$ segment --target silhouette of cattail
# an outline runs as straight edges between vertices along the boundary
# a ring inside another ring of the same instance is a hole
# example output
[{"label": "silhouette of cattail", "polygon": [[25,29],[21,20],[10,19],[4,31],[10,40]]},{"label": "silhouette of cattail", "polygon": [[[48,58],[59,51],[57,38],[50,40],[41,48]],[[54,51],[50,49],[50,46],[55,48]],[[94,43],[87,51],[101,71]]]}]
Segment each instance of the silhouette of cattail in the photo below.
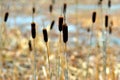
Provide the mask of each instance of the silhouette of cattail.
[{"label": "silhouette of cattail", "polygon": [[110,9],[111,5],[111,0],[108,0],[108,6]]},{"label": "silhouette of cattail", "polygon": [[87,32],[90,32],[90,28],[87,28]]},{"label": "silhouette of cattail", "polygon": [[67,24],[63,24],[63,41],[65,44],[68,40],[68,28]]},{"label": "silhouette of cattail", "polygon": [[51,31],[55,23],[54,19],[51,23],[50,28]]},{"label": "silhouette of cattail", "polygon": [[103,0],[99,0],[98,3],[98,5],[101,5]]},{"label": "silhouette of cattail", "polygon": [[93,12],[92,17],[92,22],[95,23],[96,19],[96,12]]},{"label": "silhouette of cattail", "polygon": [[30,39],[28,43],[29,49],[29,51],[32,51],[32,47],[31,40]]},{"label": "silhouette of cattail", "polygon": [[34,22],[31,23],[31,28],[32,38],[34,39],[36,36],[36,26]]},{"label": "silhouette of cattail", "polygon": [[52,13],[53,7],[53,5],[51,3],[49,7],[49,12]]},{"label": "silhouette of cattail", "polygon": [[59,22],[58,27],[59,25],[59,30],[61,33],[62,29],[63,19],[62,15],[60,18],[59,16]]},{"label": "silhouette of cattail", "polygon": [[63,8],[63,13],[65,14],[66,13],[67,5],[65,2]]},{"label": "silhouette of cattail", "polygon": [[6,12],[4,18],[4,22],[7,22],[9,14],[10,13]]},{"label": "silhouette of cattail", "polygon": [[52,4],[55,4],[55,0],[52,0]]},{"label": "silhouette of cattail", "polygon": [[47,31],[44,27],[43,31],[43,35],[45,43],[46,42],[48,42],[48,36]]},{"label": "silhouette of cattail", "polygon": [[32,9],[33,15],[35,12],[35,7],[33,7]]},{"label": "silhouette of cattail", "polygon": [[112,34],[112,26],[110,26],[109,29],[109,34]]},{"label": "silhouette of cattail", "polygon": [[108,25],[108,15],[106,15],[105,18],[105,26],[107,29]]}]

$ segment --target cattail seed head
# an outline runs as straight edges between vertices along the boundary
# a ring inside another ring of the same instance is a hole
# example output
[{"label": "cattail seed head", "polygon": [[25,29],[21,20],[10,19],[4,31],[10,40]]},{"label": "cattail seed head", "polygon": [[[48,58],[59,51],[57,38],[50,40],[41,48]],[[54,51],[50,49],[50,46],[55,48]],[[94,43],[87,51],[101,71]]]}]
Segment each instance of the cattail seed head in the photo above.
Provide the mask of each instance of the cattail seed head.
[{"label": "cattail seed head", "polygon": [[62,30],[63,19],[62,15],[60,18],[59,16],[59,24],[58,25],[60,33]]},{"label": "cattail seed head", "polygon": [[30,39],[28,43],[29,47],[29,50],[32,51],[32,47],[31,40]]},{"label": "cattail seed head", "polygon": [[52,13],[53,7],[53,5],[51,3],[49,7],[49,12]]},{"label": "cattail seed head", "polygon": [[109,30],[109,34],[112,34],[112,27],[110,25]]},{"label": "cattail seed head", "polygon": [[66,13],[67,5],[65,2],[63,8],[63,13],[65,14]]},{"label": "cattail seed head", "polygon": [[111,5],[111,0],[109,0],[108,2],[108,6],[110,9]]},{"label": "cattail seed head", "polygon": [[50,28],[51,31],[55,23],[54,19],[51,23]]},{"label": "cattail seed head", "polygon": [[10,13],[6,12],[4,18],[4,22],[7,22],[9,14]]},{"label": "cattail seed head", "polygon": [[46,42],[48,42],[48,36],[47,31],[44,27],[43,31],[43,35],[45,43]]},{"label": "cattail seed head", "polygon": [[35,7],[33,7],[32,9],[33,15],[35,12]]},{"label": "cattail seed head", "polygon": [[34,39],[36,36],[36,26],[34,22],[31,23],[31,28],[32,38]]},{"label": "cattail seed head", "polygon": [[105,26],[107,29],[108,25],[108,15],[106,15],[105,18]]},{"label": "cattail seed head", "polygon": [[95,23],[96,19],[96,12],[93,12],[92,17],[92,22]]},{"label": "cattail seed head", "polygon": [[55,4],[55,0],[52,0],[52,4]]},{"label": "cattail seed head", "polygon": [[90,28],[87,28],[87,32],[90,32]]},{"label": "cattail seed head", "polygon": [[65,44],[68,40],[68,28],[67,24],[63,24],[63,41]]},{"label": "cattail seed head", "polygon": [[98,5],[101,5],[103,0],[99,0],[98,3]]}]

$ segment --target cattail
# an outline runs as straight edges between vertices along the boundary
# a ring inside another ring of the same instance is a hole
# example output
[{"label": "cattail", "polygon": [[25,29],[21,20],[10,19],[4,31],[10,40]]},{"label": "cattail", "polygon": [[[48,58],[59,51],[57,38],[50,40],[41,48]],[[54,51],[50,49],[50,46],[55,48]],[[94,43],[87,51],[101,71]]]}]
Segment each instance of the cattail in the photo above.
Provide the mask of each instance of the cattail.
[{"label": "cattail", "polygon": [[7,22],[9,14],[8,12],[5,13],[4,22]]},{"label": "cattail", "polygon": [[62,29],[63,19],[62,15],[60,18],[59,16],[59,22],[58,27],[59,25],[59,30],[61,33]]},{"label": "cattail", "polygon": [[96,12],[93,12],[92,17],[92,22],[95,23],[96,19]]},{"label": "cattail", "polygon": [[111,5],[111,0],[109,0],[108,2],[108,6],[110,9]]},{"label": "cattail", "polygon": [[107,29],[108,25],[108,15],[106,15],[105,18],[105,26]]},{"label": "cattail", "polygon": [[49,12],[52,13],[53,7],[53,5],[51,3],[49,7]]},{"label": "cattail", "polygon": [[51,23],[50,29],[51,31],[55,23],[54,19]]},{"label": "cattail", "polygon": [[87,28],[87,32],[90,32],[90,28]]},{"label": "cattail", "polygon": [[63,41],[65,44],[68,40],[68,28],[67,24],[63,24]]},{"label": "cattail", "polygon": [[32,8],[33,14],[35,13],[35,7]]},{"label": "cattail", "polygon": [[52,0],[52,4],[55,4],[55,0]]},{"label": "cattail", "polygon": [[110,25],[109,30],[109,34],[112,34],[112,27]]},{"label": "cattail", "polygon": [[32,38],[34,39],[36,36],[36,27],[34,22],[31,23],[31,28]]},{"label": "cattail", "polygon": [[103,0],[99,0],[98,3],[98,5],[101,5]]},{"label": "cattail", "polygon": [[28,43],[29,47],[29,50],[32,51],[32,47],[31,40],[30,39]]},{"label": "cattail", "polygon": [[48,36],[47,31],[44,27],[43,31],[43,35],[45,43],[46,42],[48,42]]},{"label": "cattail", "polygon": [[65,2],[63,8],[63,12],[65,15],[66,11],[67,5]]}]

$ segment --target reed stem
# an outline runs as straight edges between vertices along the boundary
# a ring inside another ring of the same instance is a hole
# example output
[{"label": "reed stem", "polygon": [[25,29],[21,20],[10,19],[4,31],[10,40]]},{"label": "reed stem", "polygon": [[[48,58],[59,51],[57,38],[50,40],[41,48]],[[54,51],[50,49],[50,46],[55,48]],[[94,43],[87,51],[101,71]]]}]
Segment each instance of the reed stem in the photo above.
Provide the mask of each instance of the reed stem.
[{"label": "reed stem", "polygon": [[49,68],[48,66],[49,71],[49,75],[50,79],[51,80],[52,75],[51,77],[51,75],[50,64],[49,54],[50,55],[49,51],[48,42],[46,42],[47,52],[47,58],[48,64]]}]

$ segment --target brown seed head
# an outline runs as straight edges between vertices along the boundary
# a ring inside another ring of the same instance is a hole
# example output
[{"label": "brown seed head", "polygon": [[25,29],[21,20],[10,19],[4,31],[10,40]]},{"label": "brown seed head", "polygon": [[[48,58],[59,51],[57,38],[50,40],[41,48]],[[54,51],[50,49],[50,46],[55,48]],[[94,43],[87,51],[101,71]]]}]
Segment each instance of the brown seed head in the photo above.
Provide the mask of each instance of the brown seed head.
[{"label": "brown seed head", "polygon": [[58,25],[60,33],[62,30],[63,21],[63,17],[61,17],[63,16],[59,17],[59,24]]},{"label": "brown seed head", "polygon": [[54,19],[51,23],[50,29],[51,31],[55,23]]},{"label": "brown seed head", "polygon": [[63,8],[63,13],[65,14],[66,13],[67,5],[65,2]]},{"label": "brown seed head", "polygon": [[92,22],[95,23],[96,19],[96,12],[93,12],[92,17]]},{"label": "brown seed head", "polygon": [[30,39],[28,43],[29,47],[29,50],[32,51],[32,47],[31,40]]},{"label": "brown seed head", "polygon": [[108,15],[106,15],[105,18],[105,26],[107,29],[108,25]]},{"label": "brown seed head", "polygon": [[35,7],[32,8],[33,14],[35,13]]},{"label": "brown seed head", "polygon": [[47,31],[44,27],[43,31],[43,35],[45,43],[46,42],[48,42],[48,36]]},{"label": "brown seed head", "polygon": [[67,24],[63,24],[63,41],[65,44],[68,40],[68,28]]},{"label": "brown seed head", "polygon": [[31,28],[32,38],[34,39],[36,36],[36,26],[34,22],[31,23]]},{"label": "brown seed head", "polygon": [[51,3],[49,7],[49,12],[52,13],[53,7],[53,5]]},{"label": "brown seed head", "polygon": [[10,13],[6,12],[4,18],[4,22],[7,22],[9,14]]},{"label": "brown seed head", "polygon": [[108,2],[108,6],[110,9],[111,5],[111,0],[109,0]]}]

